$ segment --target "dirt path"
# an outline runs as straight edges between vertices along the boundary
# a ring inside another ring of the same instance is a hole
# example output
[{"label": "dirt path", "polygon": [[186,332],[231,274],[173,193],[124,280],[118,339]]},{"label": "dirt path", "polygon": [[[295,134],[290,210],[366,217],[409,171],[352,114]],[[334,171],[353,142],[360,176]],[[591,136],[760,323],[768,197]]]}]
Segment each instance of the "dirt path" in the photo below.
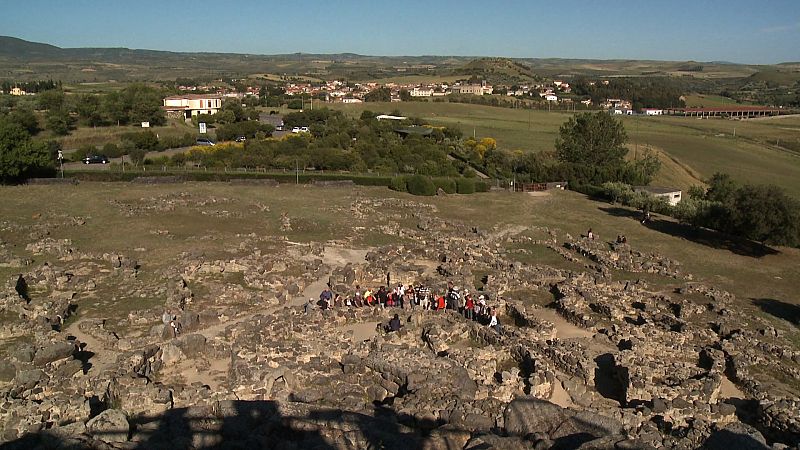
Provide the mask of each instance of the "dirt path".
[{"label": "dirt path", "polygon": [[748,398],[727,376],[723,376],[721,383],[720,393],[719,395],[720,399],[728,399],[732,398],[739,399],[744,399]]},{"label": "dirt path", "polygon": [[367,322],[347,325],[337,328],[337,331],[340,332],[342,337],[346,339],[349,337],[349,333],[352,333],[352,342],[362,342],[371,338],[377,335],[377,329],[378,321],[374,321],[372,322]]},{"label": "dirt path", "polygon": [[86,333],[80,330],[79,326],[86,318],[75,322],[66,327],[64,331],[68,335],[74,336],[77,340],[85,345],[83,350],[94,353],[89,360],[93,373],[99,373],[106,369],[116,362],[119,352],[107,348],[98,340]]},{"label": "dirt path", "polygon": [[591,338],[594,333],[590,331],[572,324],[562,317],[554,310],[550,308],[541,308],[536,310],[535,317],[548,321],[554,324],[556,329],[556,337],[560,339],[579,338]]}]

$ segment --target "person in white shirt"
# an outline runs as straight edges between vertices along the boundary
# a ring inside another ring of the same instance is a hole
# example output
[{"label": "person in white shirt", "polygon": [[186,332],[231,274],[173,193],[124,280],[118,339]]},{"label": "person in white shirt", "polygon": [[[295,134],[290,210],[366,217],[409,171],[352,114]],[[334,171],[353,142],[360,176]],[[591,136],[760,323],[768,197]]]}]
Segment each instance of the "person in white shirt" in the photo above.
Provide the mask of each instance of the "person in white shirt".
[{"label": "person in white shirt", "polygon": [[497,318],[496,313],[493,308],[491,314],[491,318],[489,323],[489,327],[493,327],[499,334],[501,330],[500,324]]}]

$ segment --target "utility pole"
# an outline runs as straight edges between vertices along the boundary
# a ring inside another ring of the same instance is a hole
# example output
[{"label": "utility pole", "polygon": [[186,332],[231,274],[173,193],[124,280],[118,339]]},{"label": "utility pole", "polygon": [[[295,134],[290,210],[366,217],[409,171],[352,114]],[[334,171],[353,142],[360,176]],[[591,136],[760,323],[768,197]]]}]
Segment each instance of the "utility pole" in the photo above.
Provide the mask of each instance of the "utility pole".
[{"label": "utility pole", "polygon": [[297,158],[296,159],[296,184],[299,184],[299,166]]}]

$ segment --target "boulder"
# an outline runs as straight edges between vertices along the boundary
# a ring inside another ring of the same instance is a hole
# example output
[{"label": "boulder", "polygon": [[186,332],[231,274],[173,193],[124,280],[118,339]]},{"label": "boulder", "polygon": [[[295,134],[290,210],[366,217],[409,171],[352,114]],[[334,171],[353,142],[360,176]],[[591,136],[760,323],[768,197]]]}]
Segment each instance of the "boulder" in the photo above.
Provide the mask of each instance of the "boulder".
[{"label": "boulder", "polygon": [[493,449],[502,450],[528,450],[531,448],[529,443],[517,437],[503,437],[491,434],[475,436],[467,442],[463,448],[465,450],[489,450]]},{"label": "boulder", "polygon": [[206,344],[206,337],[200,334],[188,334],[190,335],[185,335],[178,339],[176,343],[183,353],[185,355],[190,358],[194,357],[200,354],[205,350]]},{"label": "boulder", "polygon": [[0,382],[9,382],[13,380],[16,375],[16,368],[10,361],[6,360],[0,360]]},{"label": "boulder", "polygon": [[13,358],[20,362],[27,363],[32,362],[34,358],[35,354],[35,348],[30,344],[22,344],[15,349],[12,355]]},{"label": "boulder", "polygon": [[128,439],[130,428],[126,415],[123,411],[116,409],[108,409],[91,419],[86,424],[87,432],[93,437],[107,443],[126,442]]},{"label": "boulder", "polygon": [[741,450],[765,450],[770,448],[766,443],[764,436],[754,428],[740,422],[733,422],[725,427],[712,433],[705,443],[704,448],[710,450],[730,450],[734,449]]},{"label": "boulder", "polygon": [[166,365],[170,365],[178,362],[185,356],[181,350],[178,346],[171,343],[168,343],[161,347],[161,361]]},{"label": "boulder", "polygon": [[445,425],[432,431],[421,447],[424,450],[439,450],[462,449],[470,439],[471,435],[470,432],[449,425]]},{"label": "boulder", "polygon": [[48,363],[56,361],[70,357],[75,352],[75,345],[68,342],[54,342],[47,345],[38,351],[36,352],[33,363],[38,366],[43,366]]},{"label": "boulder", "polygon": [[568,411],[563,408],[548,401],[539,399],[534,397],[527,396],[516,398],[508,404],[504,412],[504,424],[507,432],[514,435],[525,436],[539,432],[549,434],[565,421],[569,416]]},{"label": "boulder", "polygon": [[21,370],[16,374],[15,383],[19,388],[23,390],[30,389],[37,385],[40,380],[45,377],[44,372],[39,369],[31,369],[27,370]]}]

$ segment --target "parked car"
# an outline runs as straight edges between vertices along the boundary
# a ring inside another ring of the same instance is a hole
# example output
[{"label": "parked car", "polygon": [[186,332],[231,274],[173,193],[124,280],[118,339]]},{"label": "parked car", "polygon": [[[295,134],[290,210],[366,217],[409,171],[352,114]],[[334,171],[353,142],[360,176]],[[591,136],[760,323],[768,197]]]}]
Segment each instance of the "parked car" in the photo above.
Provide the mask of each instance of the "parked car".
[{"label": "parked car", "polygon": [[198,138],[196,141],[196,145],[207,146],[214,146],[215,144],[214,142],[207,138]]},{"label": "parked car", "polygon": [[246,140],[246,136],[244,136],[240,135],[235,138],[235,142],[245,142]]},{"label": "parked car", "polygon": [[86,164],[95,164],[99,163],[101,164],[105,164],[109,163],[109,159],[104,155],[88,155],[83,159],[83,163]]},{"label": "parked car", "polygon": [[292,133],[299,133],[303,132],[307,133],[309,132],[309,128],[304,126],[305,127],[293,127],[292,129]]}]

